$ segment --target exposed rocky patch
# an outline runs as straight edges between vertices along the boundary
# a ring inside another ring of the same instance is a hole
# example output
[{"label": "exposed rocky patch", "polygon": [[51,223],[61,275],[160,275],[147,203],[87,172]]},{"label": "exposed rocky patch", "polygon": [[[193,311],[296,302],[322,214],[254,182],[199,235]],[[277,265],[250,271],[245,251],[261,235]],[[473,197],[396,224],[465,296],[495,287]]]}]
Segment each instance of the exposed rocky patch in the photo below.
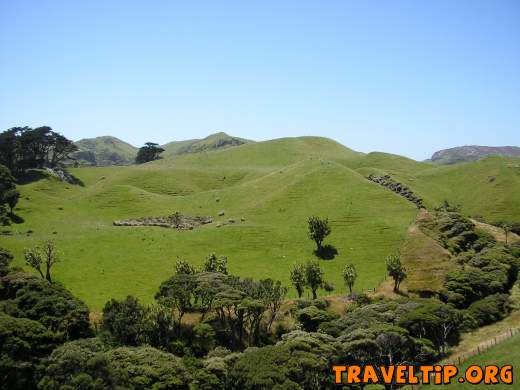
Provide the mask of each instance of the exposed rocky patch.
[{"label": "exposed rocky patch", "polygon": [[371,181],[381,185],[400,195],[416,205],[418,209],[423,209],[425,208],[422,202],[422,198],[415,195],[411,189],[403,184],[395,181],[388,175],[380,176],[376,176],[371,174],[366,178]]},{"label": "exposed rocky patch", "polygon": [[58,167],[56,168],[45,168],[45,170],[49,175],[54,177],[63,182],[64,182],[75,185],[83,185],[83,183],[77,178],[72,175],[67,171],[64,169]]},{"label": "exposed rocky patch", "polygon": [[135,219],[114,221],[113,226],[156,226],[184,230],[191,230],[201,225],[213,222],[213,218],[206,216],[186,216],[177,212],[169,216],[161,217],[156,217],[152,216]]}]

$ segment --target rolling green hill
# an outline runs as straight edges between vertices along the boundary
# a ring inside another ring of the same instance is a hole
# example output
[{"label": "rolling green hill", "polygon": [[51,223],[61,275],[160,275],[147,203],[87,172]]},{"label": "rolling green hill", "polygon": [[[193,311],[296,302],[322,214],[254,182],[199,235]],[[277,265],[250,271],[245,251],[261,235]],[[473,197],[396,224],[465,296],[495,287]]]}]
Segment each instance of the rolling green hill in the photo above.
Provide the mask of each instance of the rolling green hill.
[{"label": "rolling green hill", "polygon": [[74,143],[78,146],[78,151],[72,154],[71,157],[83,164],[90,165],[104,166],[111,165],[128,165],[134,163],[138,148],[135,147],[117,138],[110,136],[103,136],[94,138],[80,140]]},{"label": "rolling green hill", "polygon": [[[442,167],[381,153],[361,154],[331,140],[317,137],[302,137],[243,144],[239,147],[211,150],[206,153],[188,153],[141,165],[79,168],[70,171],[86,185],[74,186],[48,178],[20,186],[22,197],[16,211],[26,222],[8,227],[9,235],[2,237],[3,245],[15,252],[17,265],[23,265],[23,248],[53,238],[62,252],[62,263],[56,266],[56,278],[95,309],[99,309],[110,297],[120,298],[132,294],[149,303],[160,283],[173,272],[173,265],[178,257],[200,266],[209,252],[228,256],[230,272],[241,276],[279,279],[289,286],[289,271],[293,263],[313,258],[314,244],[308,239],[306,219],[315,214],[330,219],[333,233],[324,242],[334,245],[339,253],[334,259],[321,261],[326,277],[336,288],[335,293],[345,292],[341,272],[346,263],[355,263],[359,276],[354,290],[375,288],[385,276],[385,256],[399,251],[406,239],[408,227],[415,219],[417,210],[413,204],[385,188],[365,179],[365,175],[372,172],[387,173],[406,183],[424,198],[428,207],[447,199],[464,204],[464,211],[492,217],[520,217],[520,201],[516,195],[520,181],[520,160],[495,158],[456,166]],[[154,215],[168,215],[176,211],[190,215],[206,215],[214,218],[214,223],[192,230],[182,231],[153,227],[114,227],[112,221]]]},{"label": "rolling green hill", "polygon": [[480,215],[492,222],[500,220],[520,220],[520,199],[517,195],[520,191],[520,158],[504,157],[488,157],[471,163],[442,166],[419,162],[398,156],[379,153],[371,153],[359,159],[352,166],[359,172],[365,174],[389,174],[396,179],[412,188],[414,192],[423,198],[426,206],[430,208],[440,204],[447,199],[450,203],[463,205],[463,213],[473,216]]},{"label": "rolling green hill", "polygon": [[196,139],[170,142],[162,146],[165,150],[162,155],[163,159],[177,155],[202,152],[228,148],[230,147],[237,146],[254,142],[246,139],[231,136],[223,132],[219,132],[208,136],[203,139]]}]

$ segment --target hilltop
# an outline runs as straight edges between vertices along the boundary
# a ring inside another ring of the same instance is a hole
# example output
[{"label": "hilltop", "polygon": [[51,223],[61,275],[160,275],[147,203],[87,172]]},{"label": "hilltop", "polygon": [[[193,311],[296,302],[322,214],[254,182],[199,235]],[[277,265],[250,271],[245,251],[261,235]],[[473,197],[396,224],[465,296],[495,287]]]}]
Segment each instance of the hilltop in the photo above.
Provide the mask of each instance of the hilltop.
[{"label": "hilltop", "polygon": [[135,147],[115,137],[108,136],[95,137],[97,138],[82,139],[74,143],[78,146],[78,151],[72,154],[71,157],[78,161],[83,165],[103,166],[112,165],[128,165],[134,163],[138,148]]},{"label": "hilltop", "polygon": [[495,147],[471,145],[469,146],[462,146],[441,150],[434,153],[429,161],[439,164],[453,164],[462,162],[475,161],[483,158],[489,156],[520,157],[520,147],[511,146]]},{"label": "hilltop", "polygon": [[161,146],[165,149],[162,155],[163,158],[170,157],[174,155],[178,155],[223,149],[235,146],[252,143],[253,141],[228,135],[224,132],[217,132],[219,133],[212,134],[202,139],[196,139],[180,141],[174,141]]},{"label": "hilltop", "polygon": [[[70,155],[83,166],[94,166],[127,165],[134,164],[138,149],[132,145],[113,136],[101,136],[101,137],[82,139],[74,143],[78,146],[78,151]],[[210,135],[202,139],[195,139],[170,142],[162,146],[165,150],[160,157],[167,158],[172,156],[225,149],[236,146],[252,143],[253,141],[237,137],[231,136],[223,132],[220,132]]]}]

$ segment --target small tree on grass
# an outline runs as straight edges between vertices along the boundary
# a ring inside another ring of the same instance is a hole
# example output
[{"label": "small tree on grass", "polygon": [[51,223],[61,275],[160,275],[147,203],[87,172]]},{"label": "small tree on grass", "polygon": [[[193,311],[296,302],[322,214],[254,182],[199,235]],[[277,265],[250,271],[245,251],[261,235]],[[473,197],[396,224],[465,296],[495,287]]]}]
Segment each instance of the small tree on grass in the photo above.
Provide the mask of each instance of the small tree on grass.
[{"label": "small tree on grass", "polygon": [[290,274],[290,278],[293,285],[296,289],[298,294],[298,298],[301,298],[302,295],[306,285],[306,277],[305,266],[302,264],[294,264]]},{"label": "small tree on grass", "polygon": [[399,255],[389,255],[386,261],[387,271],[388,275],[392,277],[394,281],[394,292],[398,292],[401,282],[405,280],[407,276],[406,272],[406,268],[402,265],[401,260]]},{"label": "small tree on grass", "polygon": [[316,243],[317,247],[316,252],[319,253],[321,252],[323,247],[322,243],[326,236],[327,236],[332,232],[328,223],[328,219],[323,219],[313,216],[308,219],[309,237]]},{"label": "small tree on grass", "polygon": [[226,274],[228,273],[227,268],[227,256],[223,256],[217,257],[216,253],[212,253],[208,255],[204,264],[204,271],[209,272],[215,272],[219,273]]},{"label": "small tree on grass", "polygon": [[349,264],[345,266],[345,267],[342,274],[343,276],[344,281],[346,285],[349,289],[350,294],[352,294],[352,289],[355,283],[357,277],[357,273],[355,268],[353,264]]},{"label": "small tree on grass", "polygon": [[508,235],[512,228],[512,223],[510,222],[505,221],[500,223],[500,227],[501,227],[504,233],[505,237],[505,243],[507,246],[508,242]]},{"label": "small tree on grass", "polygon": [[305,267],[306,283],[310,288],[312,292],[313,299],[317,299],[317,289],[323,285],[324,281],[323,276],[323,272],[320,266],[318,261],[310,261],[306,263]]},{"label": "small tree on grass", "polygon": [[[41,277],[45,279],[50,283],[52,283],[51,274],[51,270],[54,265],[60,261],[59,255],[52,241],[46,241],[42,246],[38,246],[25,250],[25,261],[27,265],[33,268],[38,271]],[[44,277],[42,268],[45,267],[46,272]]]}]

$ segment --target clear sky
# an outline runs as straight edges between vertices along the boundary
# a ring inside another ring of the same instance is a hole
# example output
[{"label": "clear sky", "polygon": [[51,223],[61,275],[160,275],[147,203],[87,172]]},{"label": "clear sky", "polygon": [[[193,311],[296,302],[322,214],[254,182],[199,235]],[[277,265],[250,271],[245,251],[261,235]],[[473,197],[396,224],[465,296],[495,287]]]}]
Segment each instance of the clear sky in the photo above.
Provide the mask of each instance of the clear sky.
[{"label": "clear sky", "polygon": [[467,144],[496,145],[520,145],[520,0],[375,1],[279,0],[244,1],[108,1],[0,0],[0,130],[19,125],[48,125],[72,139],[111,134],[138,146],[146,141],[164,142],[205,136],[218,130],[257,141],[285,136],[316,135],[330,137],[358,151],[387,151],[423,160],[439,149]]}]

